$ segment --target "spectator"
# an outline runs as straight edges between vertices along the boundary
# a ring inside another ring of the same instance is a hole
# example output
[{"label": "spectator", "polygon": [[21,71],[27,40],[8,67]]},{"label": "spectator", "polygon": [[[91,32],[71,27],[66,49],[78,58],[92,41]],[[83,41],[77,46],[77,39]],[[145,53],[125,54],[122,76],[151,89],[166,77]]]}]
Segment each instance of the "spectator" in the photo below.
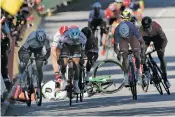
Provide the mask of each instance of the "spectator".
[{"label": "spectator", "polygon": [[8,91],[11,89],[11,84],[10,80],[8,76],[8,67],[7,69],[8,61],[8,54],[12,48],[11,46],[12,44],[11,45],[12,39],[10,34],[10,30],[6,22],[7,21],[3,21],[0,25],[1,25],[1,73],[5,84]]}]

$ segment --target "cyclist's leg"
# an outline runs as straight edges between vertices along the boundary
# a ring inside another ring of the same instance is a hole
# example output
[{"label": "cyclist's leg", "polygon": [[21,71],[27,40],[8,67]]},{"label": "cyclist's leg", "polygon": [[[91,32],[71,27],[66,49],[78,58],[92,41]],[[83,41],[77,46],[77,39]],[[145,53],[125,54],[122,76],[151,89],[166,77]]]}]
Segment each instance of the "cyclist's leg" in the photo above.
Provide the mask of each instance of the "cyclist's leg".
[{"label": "cyclist's leg", "polygon": [[130,39],[130,44],[133,51],[133,52],[135,58],[135,62],[137,70],[136,73],[136,77],[138,81],[139,84],[143,83],[142,82],[140,70],[140,66],[141,62],[140,60],[141,48],[140,43],[136,37],[132,37],[134,38]]},{"label": "cyclist's leg", "polygon": [[72,47],[73,51],[71,52],[72,54],[75,58],[73,58],[74,68],[75,72],[74,77],[74,92],[76,93],[80,93],[79,84],[80,66],[79,61],[80,63],[81,50],[81,46],[79,45],[77,46],[72,46],[73,48]]},{"label": "cyclist's leg", "polygon": [[167,69],[165,57],[164,52],[165,54],[165,49],[167,44],[167,40],[161,41],[159,37],[159,39],[157,42],[156,39],[158,39],[157,37],[154,42],[155,49],[159,50],[161,51],[157,51],[157,54],[160,61],[160,67],[163,73],[163,77],[164,81],[167,81]]},{"label": "cyclist's leg", "polygon": [[61,57],[63,58],[63,62],[61,64],[61,71],[63,78],[64,80],[65,78],[66,68],[68,61],[67,55],[68,56],[70,54],[69,47],[67,44],[64,44],[62,49],[61,50]]},{"label": "cyclist's leg", "polygon": [[121,53],[122,53],[123,61],[122,63],[124,72],[125,84],[126,86],[129,85],[128,78],[128,66],[129,68],[128,59],[128,52],[129,46],[128,45],[128,41],[123,39],[120,39],[119,46]]},{"label": "cyclist's leg", "polygon": [[107,31],[108,33],[107,25],[108,21],[106,22],[102,22],[100,28],[101,26],[101,34],[102,40],[101,38],[102,46],[102,50],[101,54],[104,55],[105,54],[105,50],[107,38]]},{"label": "cyclist's leg", "polygon": [[91,68],[96,60],[97,60],[98,56],[98,53],[90,52],[88,52],[87,55],[88,61],[87,59],[86,68],[87,72],[90,72]]},{"label": "cyclist's leg", "polygon": [[36,65],[38,77],[40,80],[41,83],[43,79],[43,73],[42,69],[44,61],[43,60],[43,55],[41,54],[40,53],[38,57],[37,55],[36,61]]},{"label": "cyclist's leg", "polygon": [[19,52],[18,50],[19,61],[20,59],[19,68],[19,75],[21,88],[25,88],[25,81],[27,74],[23,74],[26,73],[24,71],[26,68],[26,66],[30,58],[31,54],[30,50],[27,50],[22,47],[23,48],[20,48]]}]

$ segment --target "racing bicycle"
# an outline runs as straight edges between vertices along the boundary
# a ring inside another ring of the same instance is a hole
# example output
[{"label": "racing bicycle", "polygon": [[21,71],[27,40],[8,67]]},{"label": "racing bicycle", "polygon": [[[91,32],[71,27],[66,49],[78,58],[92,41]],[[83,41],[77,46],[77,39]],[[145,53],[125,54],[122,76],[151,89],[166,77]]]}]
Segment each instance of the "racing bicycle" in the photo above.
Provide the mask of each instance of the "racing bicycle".
[{"label": "racing bicycle", "polygon": [[[34,97],[35,101],[38,106],[41,106],[42,102],[42,94],[41,83],[41,79],[39,79],[38,74],[36,67],[36,59],[35,57],[31,57],[29,60],[28,66],[27,64],[25,71],[24,72],[24,73],[26,77],[25,76],[25,81],[27,81],[25,85],[25,89],[21,91],[25,92],[24,93],[24,96],[26,100],[27,106],[31,107],[29,106],[31,106],[31,101],[32,101],[31,97],[34,92]],[[42,60],[41,62],[43,62]]]},{"label": "racing bicycle", "polygon": [[159,50],[153,49],[153,50],[147,53],[146,54],[146,66],[148,69],[149,73],[151,77],[152,78],[147,80],[149,80],[147,85],[146,87],[142,87],[142,88],[146,93],[147,91],[149,86],[149,81],[150,83],[151,84],[153,84],[161,95],[163,95],[163,91],[161,85],[161,83],[168,95],[170,95],[170,92],[168,86],[164,83],[163,78],[163,74],[161,70],[156,63],[153,58],[151,54],[157,51],[161,51]]}]

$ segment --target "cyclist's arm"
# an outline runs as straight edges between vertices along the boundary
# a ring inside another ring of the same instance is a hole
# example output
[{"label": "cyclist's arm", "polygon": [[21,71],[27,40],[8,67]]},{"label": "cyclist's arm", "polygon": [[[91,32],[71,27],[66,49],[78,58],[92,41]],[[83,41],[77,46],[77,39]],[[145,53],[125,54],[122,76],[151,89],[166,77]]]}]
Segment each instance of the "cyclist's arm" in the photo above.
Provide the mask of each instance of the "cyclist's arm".
[{"label": "cyclist's arm", "polygon": [[33,40],[36,36],[36,32],[34,31],[31,33],[30,33],[22,47],[26,49],[28,49],[30,45],[29,42]]},{"label": "cyclist's arm", "polygon": [[45,57],[46,61],[50,56],[51,51],[50,44],[48,36],[45,42],[46,52]]},{"label": "cyclist's arm", "polygon": [[105,11],[104,10],[100,10],[100,15],[103,21],[106,22]]},{"label": "cyclist's arm", "polygon": [[92,22],[93,16],[93,11],[90,11],[88,22]]},{"label": "cyclist's arm", "polygon": [[135,37],[139,40],[141,48],[142,53],[146,52],[145,51],[145,43],[141,35],[141,34],[136,27],[132,24],[132,27],[131,25],[132,29],[131,27],[132,30],[134,34]]},{"label": "cyclist's arm", "polygon": [[59,41],[59,38],[61,37],[57,36],[54,36],[54,38],[51,46],[51,50],[52,64],[54,72],[59,72],[59,66],[57,61],[59,60],[60,53],[60,49],[58,47],[59,43],[58,45]]},{"label": "cyclist's arm", "polygon": [[114,34],[114,50],[117,55],[119,51],[118,47],[120,38],[119,33],[119,27],[116,27]]},{"label": "cyclist's arm", "polygon": [[153,20],[153,25],[155,25],[156,30],[158,34],[162,39],[167,40],[167,38],[165,34],[165,33],[160,25],[154,21]]},{"label": "cyclist's arm", "polygon": [[142,9],[142,13],[144,10],[144,1],[142,0],[140,0],[139,4],[141,9]]}]

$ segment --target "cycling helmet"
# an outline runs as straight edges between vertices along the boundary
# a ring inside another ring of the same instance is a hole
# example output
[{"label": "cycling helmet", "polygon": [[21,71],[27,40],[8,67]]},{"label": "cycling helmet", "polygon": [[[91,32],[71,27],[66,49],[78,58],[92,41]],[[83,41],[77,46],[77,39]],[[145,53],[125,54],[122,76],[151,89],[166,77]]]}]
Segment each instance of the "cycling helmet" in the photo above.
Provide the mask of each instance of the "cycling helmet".
[{"label": "cycling helmet", "polygon": [[121,18],[124,19],[129,20],[131,17],[131,12],[127,9],[125,9],[121,14]]},{"label": "cycling helmet", "polygon": [[115,2],[120,3],[124,2],[122,1],[124,0],[115,0]]},{"label": "cycling helmet", "polygon": [[90,38],[91,34],[92,36],[92,31],[89,27],[85,27],[80,31],[83,32],[86,37],[89,38]]},{"label": "cycling helmet", "polygon": [[144,29],[147,29],[151,28],[152,23],[152,19],[148,16],[145,16],[142,20],[141,22]]},{"label": "cycling helmet", "polygon": [[65,31],[67,31],[69,29],[68,26],[61,26],[59,30],[60,34],[63,35]]},{"label": "cycling helmet", "polygon": [[69,28],[80,28],[78,26],[74,25],[73,25]]},{"label": "cycling helmet", "polygon": [[129,29],[128,25],[124,22],[123,22],[119,24],[119,35],[124,38],[128,38],[129,34]]},{"label": "cycling helmet", "polygon": [[100,9],[101,8],[101,4],[98,2],[96,2],[93,4],[93,8],[99,8]]},{"label": "cycling helmet", "polygon": [[78,39],[80,35],[80,32],[79,28],[71,28],[69,31],[69,37],[73,40],[77,40]]},{"label": "cycling helmet", "polygon": [[44,30],[40,29],[39,28],[36,32],[36,39],[40,42],[42,43],[43,42],[46,40],[46,34]]},{"label": "cycling helmet", "polygon": [[129,7],[131,3],[131,0],[123,0],[123,5]]}]

